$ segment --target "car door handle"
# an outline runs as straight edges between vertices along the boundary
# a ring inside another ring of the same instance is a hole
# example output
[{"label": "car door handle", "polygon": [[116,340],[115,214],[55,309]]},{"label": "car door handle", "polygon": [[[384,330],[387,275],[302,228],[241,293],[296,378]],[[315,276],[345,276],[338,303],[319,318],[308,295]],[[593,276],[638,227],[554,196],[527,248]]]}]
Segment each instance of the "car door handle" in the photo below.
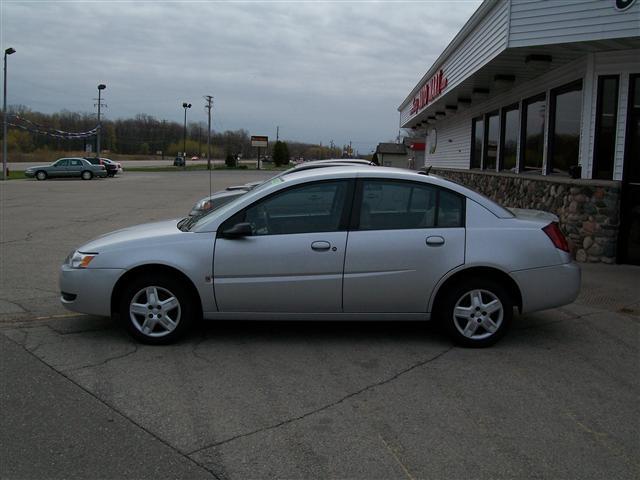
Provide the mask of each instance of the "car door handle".
[{"label": "car door handle", "polygon": [[323,251],[328,250],[331,248],[331,244],[329,242],[325,241],[314,241],[311,245],[311,249],[318,251]]},{"label": "car door handle", "polygon": [[430,246],[439,246],[444,244],[445,243],[445,239],[441,236],[430,236],[426,238],[426,244]]}]

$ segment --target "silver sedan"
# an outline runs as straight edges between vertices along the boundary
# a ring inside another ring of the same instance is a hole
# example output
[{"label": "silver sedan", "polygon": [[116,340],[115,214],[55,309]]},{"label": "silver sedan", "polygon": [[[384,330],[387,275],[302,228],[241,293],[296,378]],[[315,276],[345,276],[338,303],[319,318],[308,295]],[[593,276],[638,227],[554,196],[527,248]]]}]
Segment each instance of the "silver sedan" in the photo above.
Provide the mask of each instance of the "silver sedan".
[{"label": "silver sedan", "polygon": [[168,343],[183,335],[197,319],[256,320],[438,320],[457,343],[473,347],[490,345],[503,336],[511,323],[515,310],[526,313],[572,303],[580,288],[580,269],[571,259],[569,247],[553,215],[538,211],[508,210],[472,190],[438,177],[383,167],[337,166],[298,172],[270,180],[207,215],[147,224],[120,230],[95,239],[73,251],[62,266],[60,276],[61,302],[70,310],[89,314],[119,317],[134,338],[150,344]]}]

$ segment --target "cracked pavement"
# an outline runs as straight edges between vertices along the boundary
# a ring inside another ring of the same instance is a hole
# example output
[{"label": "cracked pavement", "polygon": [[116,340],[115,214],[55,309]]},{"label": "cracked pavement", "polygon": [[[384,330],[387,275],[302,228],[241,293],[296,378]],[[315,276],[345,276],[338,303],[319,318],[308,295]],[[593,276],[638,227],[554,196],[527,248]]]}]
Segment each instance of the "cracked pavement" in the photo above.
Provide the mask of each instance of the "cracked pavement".
[{"label": "cracked pavement", "polygon": [[[1,378],[0,463],[3,478],[352,478],[356,479],[479,478],[639,478],[640,466],[638,363],[639,329],[637,282],[640,267],[585,265],[583,293],[574,305],[517,318],[510,333],[493,349],[471,350],[456,348],[432,326],[413,323],[349,323],[223,322],[201,325],[180,344],[157,348],[136,344],[110,319],[70,314],[58,307],[56,278],[59,262],[78,244],[108,230],[184,213],[198,197],[189,192],[208,190],[208,178],[196,173],[176,174],[132,174],[102,181],[8,182],[3,194],[18,211],[2,212],[2,302],[20,306],[20,311],[0,303]],[[216,172],[218,185],[251,181],[252,173],[225,175]],[[60,207],[74,200],[87,206],[76,213]],[[88,199],[98,195],[109,200],[94,206]]]}]

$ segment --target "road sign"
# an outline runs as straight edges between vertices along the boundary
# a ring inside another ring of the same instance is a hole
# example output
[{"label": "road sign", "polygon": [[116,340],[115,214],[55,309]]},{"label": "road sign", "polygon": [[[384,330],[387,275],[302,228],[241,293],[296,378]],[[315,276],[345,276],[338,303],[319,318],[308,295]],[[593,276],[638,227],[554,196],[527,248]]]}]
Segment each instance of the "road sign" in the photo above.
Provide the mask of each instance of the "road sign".
[{"label": "road sign", "polygon": [[261,148],[267,148],[268,146],[268,136],[251,136],[251,145],[252,147]]}]

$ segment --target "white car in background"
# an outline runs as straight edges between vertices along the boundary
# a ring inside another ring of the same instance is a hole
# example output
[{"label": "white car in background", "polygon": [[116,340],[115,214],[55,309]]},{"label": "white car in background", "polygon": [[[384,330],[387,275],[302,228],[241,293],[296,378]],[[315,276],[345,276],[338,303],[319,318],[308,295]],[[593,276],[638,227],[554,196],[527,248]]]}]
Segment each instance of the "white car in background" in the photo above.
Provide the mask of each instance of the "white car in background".
[{"label": "white car in background", "polygon": [[182,336],[196,320],[421,320],[440,320],[456,343],[474,347],[489,346],[503,336],[511,323],[514,309],[527,313],[572,303],[580,289],[580,269],[571,259],[569,247],[553,215],[542,212],[510,211],[472,190],[441,178],[399,169],[354,165],[304,170],[273,178],[207,215],[135,226],[104,235],[72,251],[60,269],[61,304],[73,311],[102,316],[117,315],[137,340],[153,344],[168,343]]},{"label": "white car in background", "polygon": [[[200,216],[218,208],[258,186],[265,182],[262,181],[248,183],[241,185],[228,187],[224,190],[216,192],[211,195],[196,202],[190,211],[189,216]],[[344,165],[376,165],[372,162],[367,160],[357,159],[328,159],[301,163],[290,169],[281,172],[278,177],[294,172],[311,169],[331,166]]]}]

